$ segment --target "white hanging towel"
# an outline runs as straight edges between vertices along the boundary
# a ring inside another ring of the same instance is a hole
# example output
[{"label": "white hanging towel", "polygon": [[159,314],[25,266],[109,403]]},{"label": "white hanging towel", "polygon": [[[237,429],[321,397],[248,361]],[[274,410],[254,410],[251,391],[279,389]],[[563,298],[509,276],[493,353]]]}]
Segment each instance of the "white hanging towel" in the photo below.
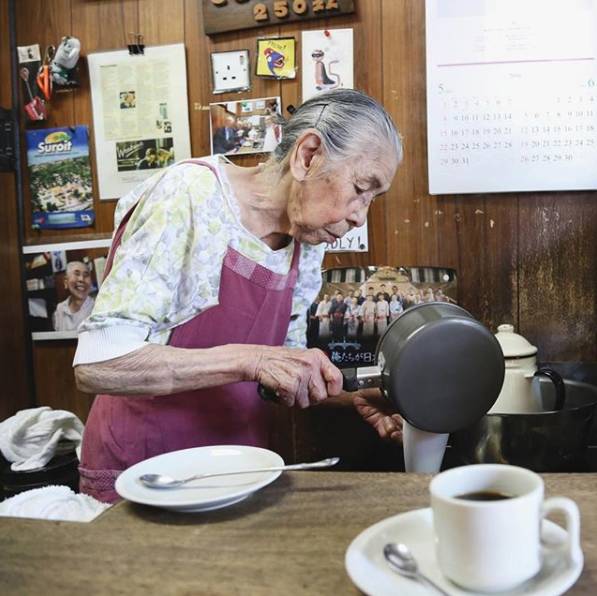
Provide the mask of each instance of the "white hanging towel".
[{"label": "white hanging towel", "polygon": [[0,516],[33,518],[38,519],[85,522],[91,521],[111,505],[101,502],[88,495],[74,493],[68,486],[54,485],[25,491],[9,498],[0,503]]},{"label": "white hanging towel", "polygon": [[0,450],[7,461],[12,462],[11,467],[12,471],[22,471],[38,469],[46,465],[56,454],[58,443],[62,441],[72,442],[75,448],[81,443],[84,426],[77,416],[70,412],[62,410],[53,410],[48,406],[43,407],[21,410],[11,417],[0,423]]}]

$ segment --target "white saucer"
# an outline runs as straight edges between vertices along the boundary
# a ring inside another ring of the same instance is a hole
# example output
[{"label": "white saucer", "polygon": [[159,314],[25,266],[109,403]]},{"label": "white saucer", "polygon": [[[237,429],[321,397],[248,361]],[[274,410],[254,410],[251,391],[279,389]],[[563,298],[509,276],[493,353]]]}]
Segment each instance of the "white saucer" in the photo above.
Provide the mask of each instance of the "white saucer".
[{"label": "white saucer", "polygon": [[263,472],[233,476],[227,476],[199,481],[178,488],[166,489],[152,489],[145,486],[138,480],[141,475],[147,473],[160,473],[169,475],[175,478],[183,478],[194,474],[280,466],[284,465],[283,459],[277,454],[266,449],[248,446],[225,445],[194,448],[167,453],[142,461],[125,470],[116,480],[115,489],[121,497],[134,502],[182,512],[197,512],[208,511],[232,505],[246,498],[256,491],[277,479],[282,472]]},{"label": "white saucer", "polygon": [[[417,581],[403,577],[389,567],[383,555],[383,546],[389,542],[403,542],[411,549],[419,564],[421,572],[450,594],[468,596],[473,593],[457,587],[442,575],[436,563],[434,543],[432,513],[430,508],[412,511],[394,516],[381,521],[369,527],[356,537],[347,550],[345,558],[345,565],[351,579],[359,589],[371,596],[394,596],[398,593],[405,596],[428,596],[432,593],[429,587]],[[500,596],[530,594],[534,596],[555,596],[563,593],[576,582],[583,568],[583,558],[569,566],[563,558],[548,554],[544,560],[542,568],[538,574],[514,590],[506,592],[499,592]],[[566,535],[566,531],[548,520],[543,520],[542,537],[546,542],[561,542]]]}]

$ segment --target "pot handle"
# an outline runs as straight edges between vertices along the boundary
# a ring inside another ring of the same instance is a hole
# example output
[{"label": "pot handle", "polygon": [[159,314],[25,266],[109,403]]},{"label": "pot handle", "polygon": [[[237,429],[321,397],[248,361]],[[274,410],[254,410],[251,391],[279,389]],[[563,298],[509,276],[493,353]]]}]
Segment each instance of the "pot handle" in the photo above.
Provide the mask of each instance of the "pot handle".
[{"label": "pot handle", "polygon": [[[359,368],[346,368],[341,370],[343,378],[343,383],[342,390],[348,392],[353,392],[363,388],[381,387],[381,373],[378,367],[363,367]],[[263,400],[273,402],[279,402],[279,396],[276,391],[261,384],[258,384],[258,393]]]},{"label": "pot handle", "polygon": [[375,366],[360,367],[354,368],[347,368],[341,370],[343,377],[343,390],[345,391],[352,392],[364,389],[378,388],[382,388],[382,373],[380,367],[375,365]]},{"label": "pot handle", "polygon": [[347,368],[341,370],[343,378],[343,390],[349,392],[353,392],[359,390],[359,384],[357,374],[357,368]]},{"label": "pot handle", "polygon": [[541,367],[534,375],[535,377],[540,376],[545,376],[549,378],[554,385],[556,394],[554,409],[556,411],[563,409],[565,402],[565,384],[560,374],[548,367]]}]

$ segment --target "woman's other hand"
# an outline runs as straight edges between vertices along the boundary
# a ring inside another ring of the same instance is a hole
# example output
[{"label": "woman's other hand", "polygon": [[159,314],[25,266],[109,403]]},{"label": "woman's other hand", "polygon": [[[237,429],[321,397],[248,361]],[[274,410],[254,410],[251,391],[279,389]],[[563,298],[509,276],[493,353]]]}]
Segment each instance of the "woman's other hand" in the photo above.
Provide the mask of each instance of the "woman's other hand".
[{"label": "woman's other hand", "polygon": [[369,389],[365,390],[361,390],[351,394],[354,407],[364,420],[369,424],[374,427],[381,439],[402,443],[403,435],[403,419],[395,410],[391,403],[381,393],[378,389]]},{"label": "woman's other hand", "polygon": [[325,354],[320,349],[306,349],[265,347],[258,349],[257,357],[252,374],[252,379],[270,389],[274,390],[280,401],[290,407],[295,406],[302,408],[319,403],[331,396],[339,395],[342,390],[342,375],[339,369],[333,365]]}]

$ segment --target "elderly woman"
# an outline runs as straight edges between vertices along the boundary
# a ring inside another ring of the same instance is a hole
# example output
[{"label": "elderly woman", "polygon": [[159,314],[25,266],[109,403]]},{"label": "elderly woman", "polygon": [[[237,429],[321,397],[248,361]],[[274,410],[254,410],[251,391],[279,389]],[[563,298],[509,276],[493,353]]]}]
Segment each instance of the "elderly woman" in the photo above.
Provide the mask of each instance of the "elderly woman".
[{"label": "elderly woman", "polygon": [[[402,156],[401,140],[388,114],[376,101],[357,91],[339,90],[318,95],[303,104],[283,126],[282,140],[269,161],[255,167],[238,167],[220,156],[178,163],[154,176],[120,201],[115,214],[116,228],[104,280],[91,317],[81,326],[74,366],[79,389],[97,394],[85,429],[80,470],[82,491],[105,501],[115,501],[114,480],[122,470],[139,461],[164,452],[212,444],[268,445],[270,405],[258,397],[256,382],[276,392],[283,404],[303,408],[341,394],[342,374],[319,349],[305,349],[306,311],[317,295],[321,284],[320,270],[325,246],[364,222],[371,202],[389,187]],[[398,418],[377,405],[373,396],[361,394],[349,397],[363,416],[384,438],[399,435]]]}]

